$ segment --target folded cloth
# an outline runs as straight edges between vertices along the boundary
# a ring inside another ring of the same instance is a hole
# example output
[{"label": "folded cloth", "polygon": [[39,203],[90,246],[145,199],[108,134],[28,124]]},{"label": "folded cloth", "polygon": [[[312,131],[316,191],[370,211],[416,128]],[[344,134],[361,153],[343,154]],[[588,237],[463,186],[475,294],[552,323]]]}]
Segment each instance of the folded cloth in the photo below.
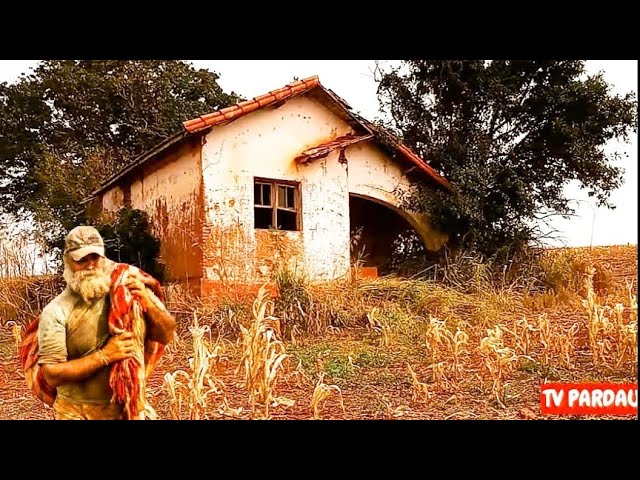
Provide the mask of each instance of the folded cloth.
[{"label": "folded cloth", "polygon": [[124,285],[127,278],[132,275],[136,275],[145,279],[145,283],[159,299],[163,302],[163,295],[161,287],[158,281],[136,267],[125,264],[117,264],[111,275],[111,303],[109,317],[109,329],[112,334],[124,331],[133,332],[138,347],[134,356],[114,363],[111,367],[109,380],[113,393],[112,401],[123,404],[126,419],[143,419],[147,416],[155,416],[146,400],[146,381],[164,352],[164,345],[146,338],[146,332],[144,316],[144,310],[138,298],[133,295]]}]

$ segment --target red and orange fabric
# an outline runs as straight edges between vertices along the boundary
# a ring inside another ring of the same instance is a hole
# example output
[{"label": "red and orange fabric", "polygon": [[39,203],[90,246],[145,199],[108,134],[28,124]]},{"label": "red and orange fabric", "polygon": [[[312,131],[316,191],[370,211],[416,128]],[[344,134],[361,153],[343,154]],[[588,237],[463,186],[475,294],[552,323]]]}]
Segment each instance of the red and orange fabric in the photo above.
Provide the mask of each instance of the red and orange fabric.
[{"label": "red and orange fabric", "polygon": [[[144,311],[140,299],[133,295],[124,285],[129,275],[136,275],[143,278],[145,283],[162,303],[164,299],[160,283],[151,276],[136,267],[118,262],[114,267],[111,276],[109,327],[111,334],[126,331],[133,332],[140,349],[135,356],[116,362],[110,366],[109,382],[113,392],[112,402],[122,404],[125,418],[130,419],[144,419],[150,410],[145,395],[146,382],[164,352],[164,345],[146,338]],[[25,373],[26,383],[35,396],[52,407],[56,397],[56,389],[48,385],[43,376],[38,360],[38,327],[40,318],[38,317],[27,328],[19,350],[19,360]]]}]

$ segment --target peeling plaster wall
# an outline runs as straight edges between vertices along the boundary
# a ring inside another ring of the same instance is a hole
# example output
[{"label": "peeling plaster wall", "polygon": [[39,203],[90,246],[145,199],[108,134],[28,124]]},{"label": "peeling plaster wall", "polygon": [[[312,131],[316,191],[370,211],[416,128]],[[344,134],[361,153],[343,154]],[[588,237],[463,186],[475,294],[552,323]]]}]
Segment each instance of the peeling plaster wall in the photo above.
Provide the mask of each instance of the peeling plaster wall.
[{"label": "peeling plaster wall", "polygon": [[123,189],[119,186],[115,186],[103,194],[102,199],[102,210],[106,216],[115,213],[119,210],[124,207],[124,194]]},{"label": "peeling plaster wall", "polygon": [[166,154],[163,160],[146,169],[131,185],[131,207],[149,212],[154,234],[161,239],[161,257],[167,268],[166,274],[168,280],[188,280],[193,284],[198,284],[201,278],[202,266],[202,257],[201,240],[203,203],[202,196],[202,181],[200,159],[200,137],[195,137],[186,142],[175,150]]},{"label": "peeling plaster wall", "polygon": [[[349,224],[347,178],[346,166],[337,161],[337,152],[304,166],[293,161],[294,157],[308,148],[352,132],[349,125],[331,113],[322,105],[308,97],[300,96],[288,101],[278,108],[269,107],[252,113],[229,124],[217,127],[207,134],[202,156],[205,209],[205,223],[203,227],[204,258],[203,262],[205,278],[212,281],[227,281],[258,282],[267,280],[272,272],[286,265],[290,268],[315,280],[334,279],[349,272]],[[281,231],[255,230],[254,225],[254,201],[253,197],[254,177],[300,182],[302,209],[302,231]]]},{"label": "peeling plaster wall", "polygon": [[200,137],[193,137],[177,147],[162,153],[162,158],[153,161],[151,166],[144,166],[131,176],[122,179],[119,184],[103,194],[102,201],[103,211],[116,211],[124,205],[125,190],[130,194],[130,207],[148,212],[153,234],[161,241],[160,261],[165,265],[165,281],[180,281],[189,284],[199,293],[202,273],[202,253],[201,244],[203,212]]},{"label": "peeling plaster wall", "polygon": [[369,141],[350,146],[346,151],[349,166],[348,179],[348,186],[349,192],[373,200],[377,200],[395,208],[396,212],[407,220],[420,236],[428,249],[437,250],[443,246],[447,239],[445,235],[433,229],[425,216],[401,210],[398,192],[410,193],[411,185],[403,173],[410,166],[391,159],[386,153]]}]

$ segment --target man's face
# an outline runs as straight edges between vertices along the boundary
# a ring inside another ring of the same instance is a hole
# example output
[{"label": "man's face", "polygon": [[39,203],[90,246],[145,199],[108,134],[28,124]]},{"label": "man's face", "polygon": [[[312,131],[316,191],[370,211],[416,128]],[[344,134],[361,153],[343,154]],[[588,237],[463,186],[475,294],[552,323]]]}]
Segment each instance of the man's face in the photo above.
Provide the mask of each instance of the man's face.
[{"label": "man's face", "polygon": [[106,271],[105,266],[105,259],[98,254],[92,253],[75,262],[70,256],[65,258],[65,267],[63,276],[69,287],[78,294],[88,303],[92,303],[104,297],[110,291],[110,277]]}]

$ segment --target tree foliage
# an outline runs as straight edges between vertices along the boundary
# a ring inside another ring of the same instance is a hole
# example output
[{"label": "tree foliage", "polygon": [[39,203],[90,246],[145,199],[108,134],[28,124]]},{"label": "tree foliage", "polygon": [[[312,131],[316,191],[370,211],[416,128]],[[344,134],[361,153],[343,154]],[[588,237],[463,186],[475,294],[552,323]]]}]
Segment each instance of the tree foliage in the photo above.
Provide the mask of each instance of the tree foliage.
[{"label": "tree foliage", "polygon": [[22,76],[14,84],[0,83],[0,212],[8,213],[19,219],[33,217],[52,245],[69,229],[83,220],[80,202],[106,179],[131,160],[169,136],[179,132],[183,121],[210,112],[239,100],[236,94],[225,94],[217,83],[218,74],[205,70],[196,70],[184,61],[50,60],[39,63],[32,73]]},{"label": "tree foliage", "polygon": [[628,142],[630,132],[637,132],[637,107],[634,93],[614,96],[601,74],[586,76],[584,61],[468,61],[421,60],[403,62],[400,67],[381,72],[378,94],[384,110],[390,114],[392,125],[386,125],[399,133],[405,142],[451,182],[456,192],[452,195],[421,187],[405,202],[407,207],[430,214],[436,227],[448,233],[454,244],[489,254],[513,248],[517,250],[541,236],[534,223],[545,215],[570,215],[574,212],[563,188],[573,179],[597,199],[598,205],[614,208],[609,201],[610,193],[622,184],[622,168],[615,163],[621,155],[605,151],[604,147],[612,138]]}]

